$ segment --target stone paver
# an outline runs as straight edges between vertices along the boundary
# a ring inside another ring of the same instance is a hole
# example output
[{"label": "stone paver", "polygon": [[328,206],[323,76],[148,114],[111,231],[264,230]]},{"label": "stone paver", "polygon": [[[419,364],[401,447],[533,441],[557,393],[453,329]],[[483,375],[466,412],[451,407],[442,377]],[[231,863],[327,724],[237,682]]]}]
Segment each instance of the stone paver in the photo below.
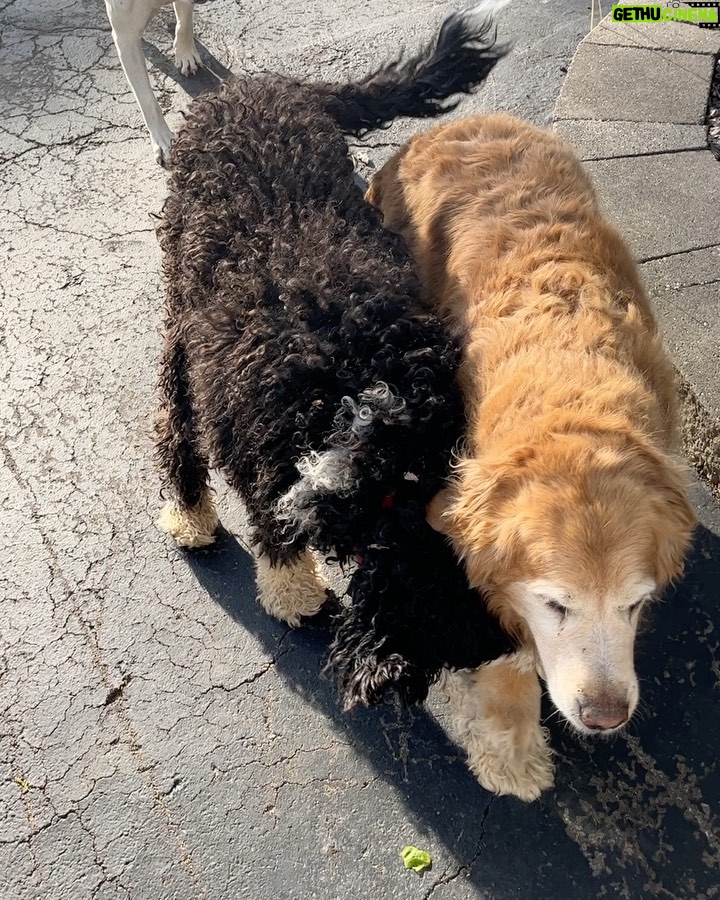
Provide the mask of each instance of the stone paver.
[{"label": "stone paver", "polygon": [[688,252],[651,261],[642,265],[641,270],[654,301],[667,341],[680,374],[686,403],[685,414],[685,443],[687,452],[695,465],[718,491],[720,484],[720,372],[720,360],[718,356],[718,325],[720,321],[720,246]]},{"label": "stone paver", "polygon": [[681,361],[683,373],[697,386],[698,392],[709,405],[720,410],[720,357],[717,351],[717,326],[720,320],[720,245],[708,249],[688,252],[674,256],[657,259],[642,265],[641,270],[664,326],[665,335],[675,358]]},{"label": "stone paver", "polygon": [[[716,349],[720,342],[720,317],[717,304],[717,199],[720,195],[720,167],[708,149],[705,120],[714,55],[720,46],[720,31],[676,23],[614,23],[609,15],[581,42],[555,109],[555,128],[578,149],[593,176],[601,203],[632,243],[643,269],[676,364],[684,407],[685,448],[692,462],[720,495],[720,411]],[[589,72],[593,60],[602,61],[597,72]]]},{"label": "stone paver", "polygon": [[601,202],[610,219],[618,225],[629,240],[637,258],[641,261],[717,245],[720,241],[715,213],[720,189],[720,166],[708,150],[701,150],[587,162],[586,167],[598,189]]},{"label": "stone paver", "polygon": [[555,108],[555,118],[560,119],[620,120],[632,122],[666,122],[680,124],[702,124],[706,113],[707,93],[714,62],[713,53],[700,54],[640,48],[583,43],[576,53],[562,94]]},{"label": "stone paver", "polygon": [[703,150],[707,147],[706,129],[699,125],[684,125],[651,122],[634,123],[629,127],[626,121],[558,120],[555,124],[555,130],[573,146],[583,160],[591,160],[654,154],[692,149]]},{"label": "stone paver", "polygon": [[628,22],[613,22],[611,16],[607,16],[584,38],[584,43],[600,44],[610,46],[638,47],[700,53],[718,53],[718,30],[702,28],[690,23],[664,21],[660,23]]}]

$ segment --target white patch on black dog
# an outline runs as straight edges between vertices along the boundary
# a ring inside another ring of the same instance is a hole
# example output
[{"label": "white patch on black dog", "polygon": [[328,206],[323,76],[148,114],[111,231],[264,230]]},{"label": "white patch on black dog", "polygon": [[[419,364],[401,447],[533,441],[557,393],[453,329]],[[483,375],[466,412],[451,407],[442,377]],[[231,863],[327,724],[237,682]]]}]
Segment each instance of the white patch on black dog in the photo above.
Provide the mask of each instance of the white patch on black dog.
[{"label": "white patch on black dog", "polygon": [[348,448],[334,448],[321,452],[312,452],[300,459],[296,465],[301,478],[276,502],[276,515],[278,520],[286,522],[292,533],[303,533],[316,523],[314,506],[319,496],[330,494],[347,497],[352,491],[356,482],[356,475],[353,463],[353,454]]},{"label": "white patch on black dog", "polygon": [[403,424],[409,421],[405,402],[385,382],[379,381],[372,387],[361,391],[356,400],[348,396],[342,397],[341,406],[335,420],[336,433],[332,436],[333,442],[340,445],[321,452],[313,451],[300,458],[296,465],[301,478],[276,502],[276,516],[278,521],[286,523],[286,531],[294,536],[308,531],[317,524],[315,505],[320,497],[332,494],[341,497],[348,497],[357,486],[358,476],[355,461],[363,443],[368,440],[376,423]]}]

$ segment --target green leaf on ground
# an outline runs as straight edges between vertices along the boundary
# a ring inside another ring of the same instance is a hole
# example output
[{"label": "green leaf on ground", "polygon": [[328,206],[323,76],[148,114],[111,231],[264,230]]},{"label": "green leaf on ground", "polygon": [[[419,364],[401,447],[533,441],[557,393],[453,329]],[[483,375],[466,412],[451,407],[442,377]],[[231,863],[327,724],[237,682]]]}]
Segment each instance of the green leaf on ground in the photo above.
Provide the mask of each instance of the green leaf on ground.
[{"label": "green leaf on ground", "polygon": [[425,870],[431,868],[432,864],[432,860],[430,854],[413,846],[405,846],[400,854],[406,868],[411,869],[419,874]]}]

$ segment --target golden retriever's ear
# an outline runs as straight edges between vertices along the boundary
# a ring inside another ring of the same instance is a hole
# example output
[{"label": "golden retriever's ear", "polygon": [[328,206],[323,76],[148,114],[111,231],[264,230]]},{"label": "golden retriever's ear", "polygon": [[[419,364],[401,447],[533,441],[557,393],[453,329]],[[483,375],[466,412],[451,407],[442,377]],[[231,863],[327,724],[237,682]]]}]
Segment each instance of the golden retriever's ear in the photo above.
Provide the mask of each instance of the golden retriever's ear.
[{"label": "golden retriever's ear", "polygon": [[684,571],[685,559],[691,545],[697,521],[696,513],[687,498],[685,479],[681,470],[674,465],[664,470],[661,484],[659,509],[656,521],[657,545],[656,580],[660,584],[667,584],[680,578]]},{"label": "golden retriever's ear", "polygon": [[640,454],[643,478],[656,490],[654,525],[656,540],[656,566],[655,579],[658,584],[667,584],[676,580],[683,574],[685,557],[690,547],[697,522],[697,516],[688,499],[689,478],[686,468],[669,455],[644,446]]},{"label": "golden retriever's ear", "polygon": [[411,224],[404,197],[404,185],[400,170],[402,161],[412,145],[412,140],[387,161],[378,172],[374,174],[366,191],[365,198],[366,202],[380,210],[386,227],[394,231],[399,231]]},{"label": "golden retriever's ear", "polygon": [[437,493],[426,507],[426,518],[429,525],[436,531],[445,535],[449,534],[450,530],[449,520],[451,507],[457,498],[457,489],[455,485],[450,485]]},{"label": "golden retriever's ear", "polygon": [[526,466],[533,454],[524,450],[516,450],[494,458],[463,459],[457,467],[458,477],[435,496],[427,507],[427,520],[435,530],[450,537],[458,557],[465,561],[471,584],[478,586],[511,565],[516,553],[515,516],[512,505],[522,483]]},{"label": "golden retriever's ear", "polygon": [[378,173],[373,176],[365,193],[364,198],[367,203],[380,209],[382,206],[382,191],[380,183],[380,173]]}]

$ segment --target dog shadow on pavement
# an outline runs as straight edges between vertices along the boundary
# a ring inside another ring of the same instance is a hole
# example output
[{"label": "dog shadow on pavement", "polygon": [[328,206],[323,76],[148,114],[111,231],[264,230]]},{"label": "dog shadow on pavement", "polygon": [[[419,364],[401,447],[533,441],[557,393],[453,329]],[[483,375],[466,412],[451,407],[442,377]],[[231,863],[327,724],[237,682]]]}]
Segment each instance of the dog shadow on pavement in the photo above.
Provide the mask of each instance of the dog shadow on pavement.
[{"label": "dog shadow on pavement", "polygon": [[[703,808],[720,809],[720,787],[715,750],[720,732],[720,710],[715,693],[720,679],[720,625],[709,586],[720,584],[720,538],[701,526],[685,581],[660,603],[639,640],[638,661],[644,708],[625,734],[612,740],[594,742],[579,738],[550,715],[553,748],[557,751],[557,787],[529,806],[511,797],[495,798],[482,789],[466,767],[461,752],[425,706],[402,710],[392,697],[375,710],[356,709],[344,714],[332,676],[320,676],[329,644],[327,617],[289,634],[285,626],[271,619],[257,603],[252,559],[231,534],[221,531],[215,551],[186,556],[194,575],[213,600],[237,623],[252,633],[277,660],[276,669],[285,683],[331,721],[399,794],[412,817],[446,846],[467,870],[467,877],[485,892],[498,888],[503,896],[540,897],[568,891],[567,896],[591,895],[601,884],[640,897],[649,882],[702,885],[714,875],[705,862],[708,850]],[[657,853],[659,821],[665,843],[683,849],[680,855]],[[275,654],[281,639],[285,653]]]},{"label": "dog shadow on pavement", "polygon": [[215,89],[234,74],[218,60],[202,42],[198,41],[196,36],[195,44],[200,53],[203,65],[195,75],[187,76],[182,75],[175,65],[172,53],[168,55],[160,50],[150,41],[143,39],[141,45],[143,54],[152,69],[156,69],[175,82],[185,92],[193,98],[210,89]]}]

